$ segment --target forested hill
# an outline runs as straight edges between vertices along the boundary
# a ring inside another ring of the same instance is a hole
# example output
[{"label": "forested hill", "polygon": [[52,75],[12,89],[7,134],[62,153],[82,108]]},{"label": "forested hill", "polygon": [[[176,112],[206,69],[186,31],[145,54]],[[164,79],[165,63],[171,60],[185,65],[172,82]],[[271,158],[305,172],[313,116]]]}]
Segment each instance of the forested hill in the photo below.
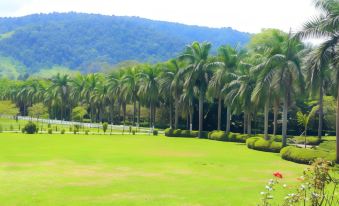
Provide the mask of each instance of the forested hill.
[{"label": "forested hill", "polygon": [[152,62],[165,60],[175,57],[178,53],[182,51],[185,45],[194,41],[208,41],[213,44],[214,49],[221,45],[226,44],[236,45],[237,44],[243,45],[249,41],[250,34],[237,31],[230,28],[223,28],[219,29],[213,28],[183,25],[183,24],[156,21],[135,17],[106,16],[100,15],[77,13],[54,13],[52,14],[39,14],[16,18],[0,18],[0,75],[11,75],[12,70],[17,69],[21,69],[12,78],[18,73],[22,73],[24,69],[30,74],[38,71],[42,69],[47,69],[57,66],[67,67],[74,70],[89,71],[98,70],[104,64],[112,65],[122,61],[130,60],[134,60],[142,62]]}]

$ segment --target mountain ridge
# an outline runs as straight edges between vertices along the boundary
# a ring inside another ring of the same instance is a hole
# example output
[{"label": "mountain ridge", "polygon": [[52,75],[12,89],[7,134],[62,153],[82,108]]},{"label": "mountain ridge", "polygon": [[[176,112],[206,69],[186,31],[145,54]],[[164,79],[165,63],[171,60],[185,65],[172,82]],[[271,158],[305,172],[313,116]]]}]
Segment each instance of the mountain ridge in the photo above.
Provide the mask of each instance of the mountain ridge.
[{"label": "mountain ridge", "polygon": [[113,65],[124,61],[133,60],[141,62],[151,62],[163,61],[177,56],[184,48],[184,46],[194,41],[210,41],[213,45],[213,52],[221,45],[228,44],[233,46],[238,45],[244,45],[248,42],[251,35],[250,33],[240,32],[229,27],[216,28],[192,25],[187,25],[179,23],[147,19],[139,17],[119,16],[110,16],[98,14],[91,14],[70,12],[68,13],[34,14],[22,17],[0,17],[0,56],[8,58],[14,59],[26,67],[29,74],[57,66],[67,67],[73,70],[78,70],[85,72],[101,70],[104,65]]}]

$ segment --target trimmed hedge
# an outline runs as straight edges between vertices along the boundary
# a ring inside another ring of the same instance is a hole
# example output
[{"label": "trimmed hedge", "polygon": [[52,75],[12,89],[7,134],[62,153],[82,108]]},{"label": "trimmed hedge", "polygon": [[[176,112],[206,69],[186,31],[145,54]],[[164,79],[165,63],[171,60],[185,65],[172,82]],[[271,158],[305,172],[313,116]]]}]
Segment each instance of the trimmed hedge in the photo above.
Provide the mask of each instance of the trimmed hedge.
[{"label": "trimmed hedge", "polygon": [[330,161],[335,161],[335,153],[333,152],[329,152],[318,150],[304,148],[300,148],[293,146],[289,146],[284,148],[280,151],[280,153],[282,158],[286,160],[292,161],[298,163],[307,164],[311,164],[311,162],[318,158],[321,158]]},{"label": "trimmed hedge", "polygon": [[[306,139],[306,144],[309,145],[319,145],[321,143],[321,139],[317,138],[319,137],[311,136],[307,136]],[[305,142],[305,137],[303,136],[297,136],[299,137],[295,137],[291,140],[296,144],[304,144]]]},{"label": "trimmed hedge", "polygon": [[[172,129],[168,128],[164,130],[165,134],[165,136],[170,137],[186,137],[193,138],[198,137],[198,131],[192,131],[188,130],[174,129]],[[209,131],[202,131],[202,138],[208,138]]]},{"label": "trimmed hedge", "polygon": [[192,132],[188,130],[174,129],[167,128],[164,132],[165,132],[165,136],[170,137],[189,137],[191,138],[198,137],[198,131],[192,131]]},{"label": "trimmed hedge", "polygon": [[247,139],[246,141],[247,147],[251,149],[258,150],[262,151],[279,153],[282,147],[282,143],[281,142],[277,142],[270,140],[266,140],[261,137],[255,136],[257,137],[252,137]]},{"label": "trimmed hedge", "polygon": [[227,136],[226,132],[222,131],[214,130],[216,131],[209,132],[208,137],[209,139],[214,140],[221,141],[236,142],[240,142],[245,143],[249,136],[246,134],[232,133],[231,131]]}]

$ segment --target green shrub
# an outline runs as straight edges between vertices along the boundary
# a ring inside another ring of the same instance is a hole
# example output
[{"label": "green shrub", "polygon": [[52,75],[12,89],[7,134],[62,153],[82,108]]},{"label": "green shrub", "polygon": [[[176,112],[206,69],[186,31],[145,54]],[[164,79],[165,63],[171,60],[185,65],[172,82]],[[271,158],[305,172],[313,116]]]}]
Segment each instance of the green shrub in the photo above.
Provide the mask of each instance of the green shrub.
[{"label": "green shrub", "polygon": [[51,124],[49,122],[48,124],[48,128],[51,128]]},{"label": "green shrub", "polygon": [[228,136],[224,131],[220,131],[216,130],[215,131],[209,132],[208,138],[212,140],[223,141],[228,141],[229,139],[228,140]]},{"label": "green shrub", "polygon": [[71,125],[69,128],[69,132],[72,132],[73,131],[73,127]]},{"label": "green shrub", "polygon": [[336,148],[336,141],[324,141],[315,149],[329,152],[335,152]]},{"label": "green shrub", "polygon": [[170,128],[168,128],[164,130],[165,136],[171,137],[172,136],[173,136],[174,129]]},{"label": "green shrub", "polygon": [[3,128],[1,124],[0,126],[0,133],[4,132],[3,131]]},{"label": "green shrub", "polygon": [[201,137],[199,138],[203,138],[207,139],[208,137],[208,133],[210,132],[206,131],[201,131]]},{"label": "green shrub", "polygon": [[237,134],[236,137],[236,142],[240,142],[245,143],[246,141],[249,137],[249,135],[247,134]]},{"label": "green shrub", "polygon": [[136,130],[132,130],[132,135],[135,135],[136,134]]},{"label": "green shrub", "polygon": [[[165,130],[165,136],[170,137],[197,137],[198,135],[198,131],[193,131],[177,129],[175,129],[177,130],[168,128],[166,129]],[[209,133],[204,134],[207,136],[208,134]]]},{"label": "green shrub", "polygon": [[257,137],[252,137],[247,139],[246,142],[248,148],[263,151],[279,153],[282,147],[282,143],[273,141],[271,140],[265,140],[264,138],[256,136]]},{"label": "green shrub", "polygon": [[335,161],[335,154],[334,152],[332,153],[324,151],[312,149],[303,148],[299,148],[294,146],[290,146],[283,148],[280,152],[280,154],[283,159],[299,163],[307,164],[311,164],[315,159],[320,158],[330,161]]},{"label": "green shrub", "polygon": [[[106,133],[108,127],[108,123],[106,122],[105,122],[102,124],[103,132]],[[131,132],[131,129],[130,130]]]},{"label": "green shrub", "polygon": [[85,135],[88,135],[89,134],[89,130],[85,130]]},{"label": "green shrub", "polygon": [[[321,139],[317,138],[319,137],[311,136],[307,136],[306,139],[306,144],[309,145],[319,145],[321,143]],[[303,136],[297,136],[299,137],[295,137],[291,140],[296,144],[305,144],[305,137]]]},{"label": "green shrub", "polygon": [[158,130],[154,129],[153,131],[153,135],[156,136],[158,135]]},{"label": "green shrub", "polygon": [[65,129],[62,129],[60,133],[63,134],[65,134]]},{"label": "green shrub", "polygon": [[31,134],[33,134],[37,132],[38,130],[38,129],[35,123],[34,123],[30,121],[30,122],[27,123],[23,129],[24,133]]},{"label": "green shrub", "polygon": [[13,131],[14,129],[13,125],[10,125],[10,131]]},{"label": "green shrub", "polygon": [[48,128],[48,134],[52,134],[53,133],[52,128]]}]

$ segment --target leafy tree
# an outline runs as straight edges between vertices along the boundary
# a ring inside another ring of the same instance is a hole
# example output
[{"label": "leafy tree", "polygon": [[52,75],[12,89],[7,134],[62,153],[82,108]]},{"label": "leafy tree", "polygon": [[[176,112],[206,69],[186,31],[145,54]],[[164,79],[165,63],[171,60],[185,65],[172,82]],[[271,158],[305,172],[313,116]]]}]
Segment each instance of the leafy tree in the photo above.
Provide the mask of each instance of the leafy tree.
[{"label": "leafy tree", "polygon": [[14,116],[18,114],[19,114],[19,109],[10,101],[0,101],[0,115],[7,115]]},{"label": "leafy tree", "polygon": [[48,108],[42,103],[36,103],[38,104],[33,104],[32,106],[28,108],[28,112],[29,116],[39,118],[41,117],[48,118]]},{"label": "leafy tree", "polygon": [[72,109],[72,118],[73,120],[82,122],[85,115],[87,115],[87,111],[86,107],[82,106],[78,106]]}]

